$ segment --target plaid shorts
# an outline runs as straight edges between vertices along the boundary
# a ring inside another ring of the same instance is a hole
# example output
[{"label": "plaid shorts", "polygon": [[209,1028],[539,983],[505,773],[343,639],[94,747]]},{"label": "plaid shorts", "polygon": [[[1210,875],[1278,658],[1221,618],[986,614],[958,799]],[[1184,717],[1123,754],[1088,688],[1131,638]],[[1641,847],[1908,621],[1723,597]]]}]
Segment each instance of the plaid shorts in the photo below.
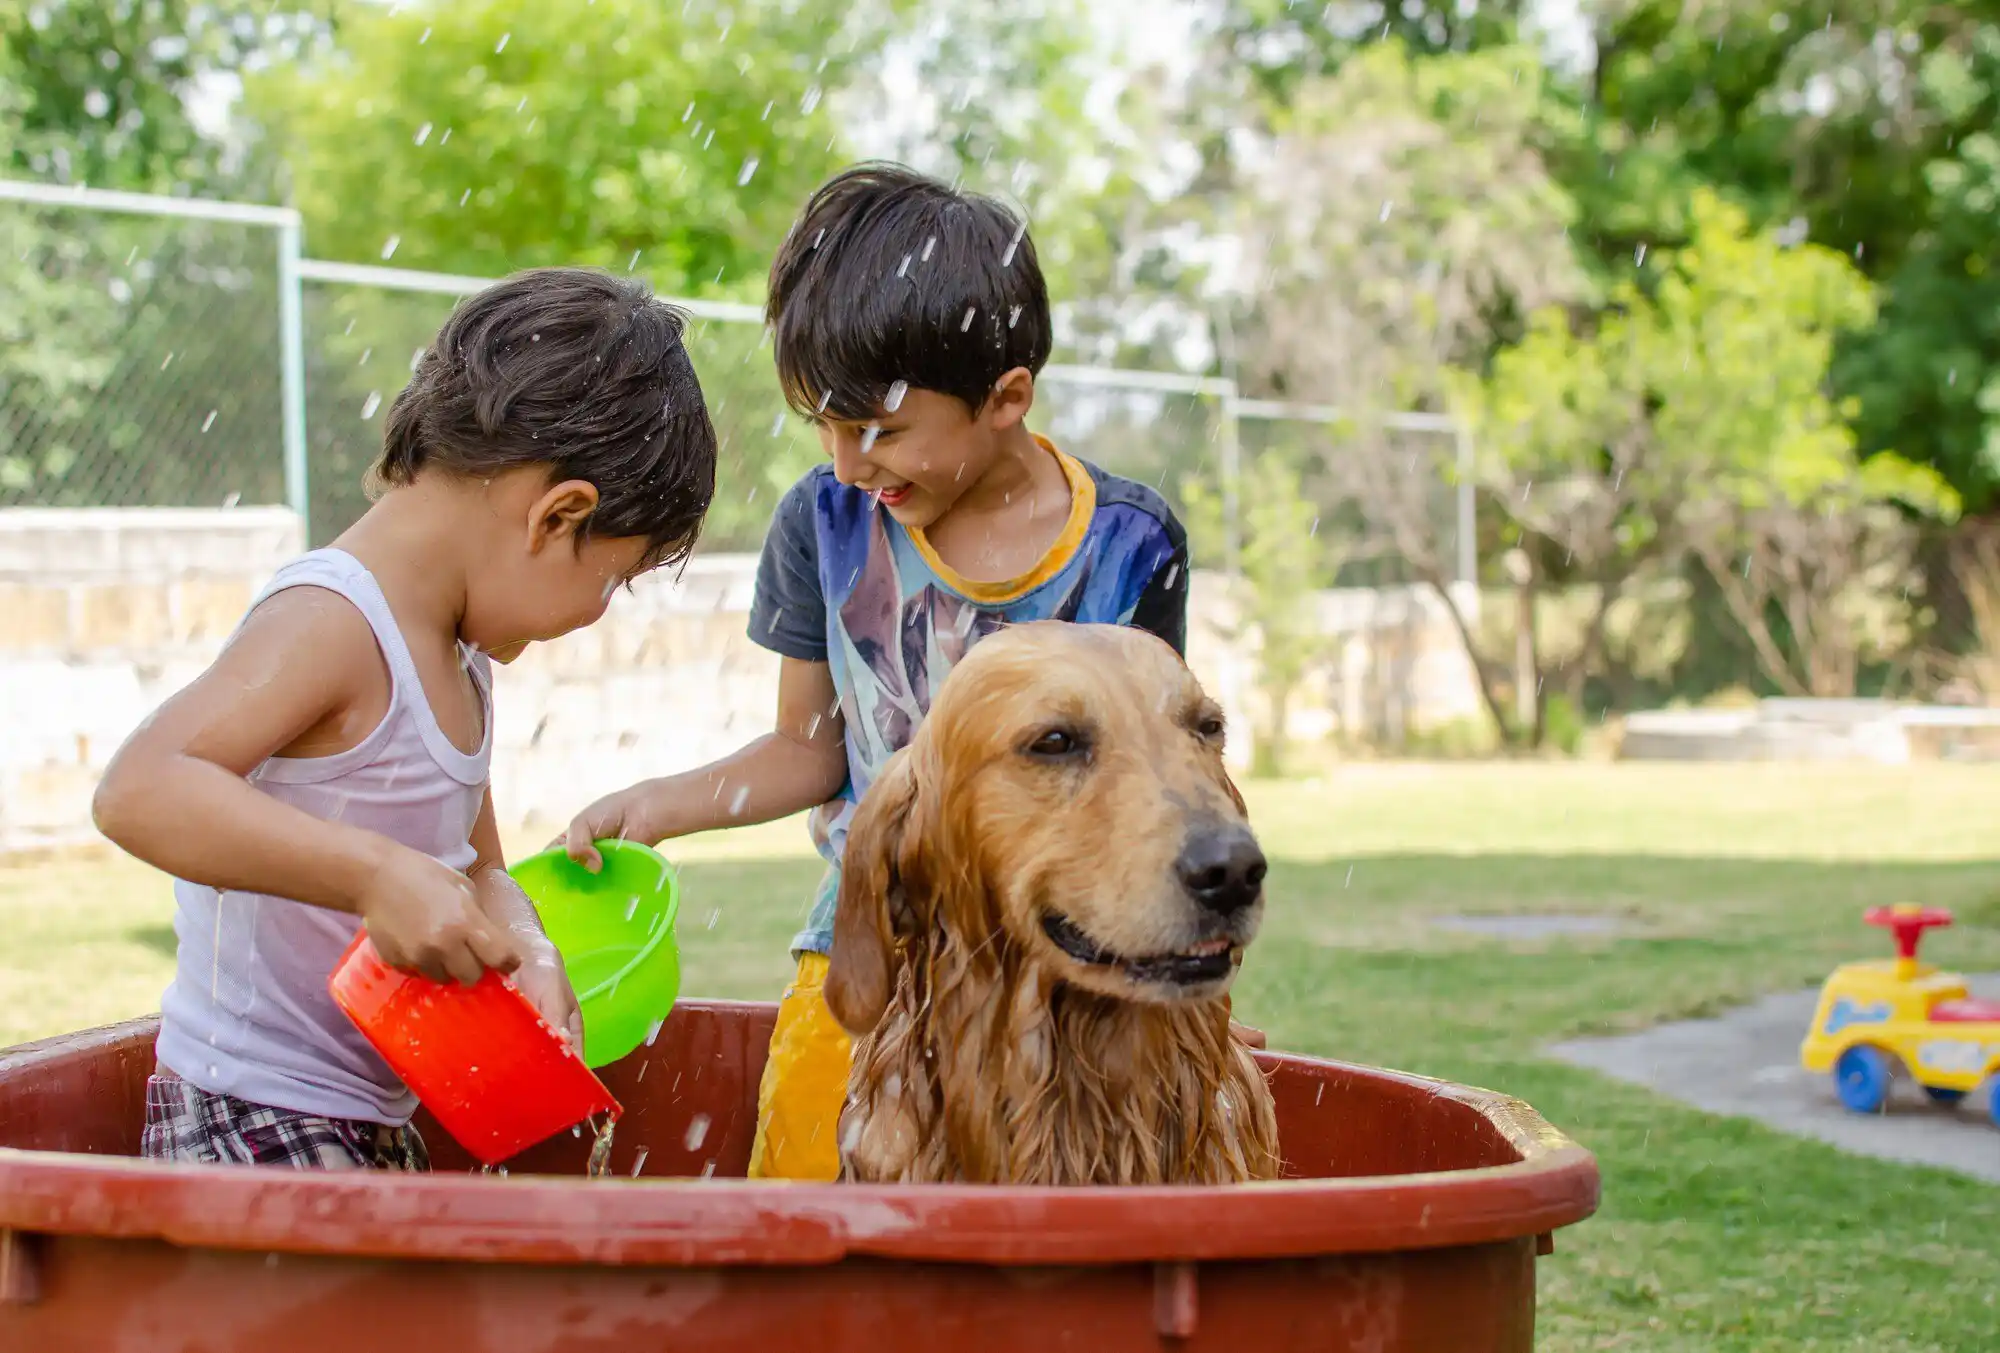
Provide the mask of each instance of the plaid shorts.
[{"label": "plaid shorts", "polygon": [[259,1105],[202,1090],[161,1067],[149,1080],[141,1152],[144,1158],[189,1163],[226,1163],[283,1166],[300,1169],[374,1169],[423,1172],[430,1170],[426,1146],[413,1126],[394,1128],[368,1121],[337,1119]]}]

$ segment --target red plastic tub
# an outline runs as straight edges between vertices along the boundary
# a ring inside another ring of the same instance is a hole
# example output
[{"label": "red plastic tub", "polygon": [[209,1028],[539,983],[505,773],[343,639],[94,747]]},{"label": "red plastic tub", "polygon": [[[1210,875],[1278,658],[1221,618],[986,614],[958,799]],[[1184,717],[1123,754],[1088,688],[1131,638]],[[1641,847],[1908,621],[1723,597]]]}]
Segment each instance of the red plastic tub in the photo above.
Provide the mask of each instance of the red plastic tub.
[{"label": "red plastic tub", "polygon": [[0,1053],[0,1349],[51,1353],[345,1353],[372,1346],[482,1353],[801,1350],[859,1353],[948,1345],[958,1353],[1173,1350],[1519,1353],[1532,1347],[1536,1260],[1553,1230],[1589,1216],[1599,1196],[1595,1161],[1515,1099],[1415,1077],[1279,1054],[1262,1057],[1275,1093],[1288,1179],[1244,1188],[1116,1190],[773,1184],[741,1180],[754,1132],[754,1095],[775,1010],[765,1005],[682,1003],[654,1045],[604,1071],[624,1107],[610,1181],[582,1179],[589,1142],[562,1134],[511,1163],[509,1179],[456,1173],[470,1158],[425,1121],[439,1175],[423,1178],[146,1164],[136,1153],[155,1027],[147,1020]]}]

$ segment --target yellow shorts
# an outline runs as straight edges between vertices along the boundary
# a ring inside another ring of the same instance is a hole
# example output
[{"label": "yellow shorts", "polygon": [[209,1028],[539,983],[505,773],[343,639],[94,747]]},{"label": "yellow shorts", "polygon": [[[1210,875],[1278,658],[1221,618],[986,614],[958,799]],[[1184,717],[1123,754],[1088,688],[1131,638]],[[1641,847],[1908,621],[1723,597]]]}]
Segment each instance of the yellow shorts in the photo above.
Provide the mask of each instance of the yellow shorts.
[{"label": "yellow shorts", "polygon": [[839,1173],[838,1118],[846,1096],[852,1043],[829,1009],[823,995],[829,960],[821,954],[801,954],[795,980],[782,997],[759,1090],[757,1127],[748,1174],[751,1178],[834,1181]]}]

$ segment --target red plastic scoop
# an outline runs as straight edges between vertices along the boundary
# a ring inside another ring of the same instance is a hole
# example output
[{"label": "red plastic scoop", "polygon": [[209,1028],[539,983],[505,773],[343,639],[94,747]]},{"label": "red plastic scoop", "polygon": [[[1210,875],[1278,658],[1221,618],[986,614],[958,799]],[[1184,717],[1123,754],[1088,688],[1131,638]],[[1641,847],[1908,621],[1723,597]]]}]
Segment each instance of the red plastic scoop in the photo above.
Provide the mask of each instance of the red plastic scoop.
[{"label": "red plastic scoop", "polygon": [[496,1165],[563,1130],[602,1112],[616,1118],[621,1108],[602,1083],[511,982],[489,970],[471,987],[442,984],[388,967],[364,933],[349,947],[328,982],[334,1000],[446,1131],[483,1165]]}]

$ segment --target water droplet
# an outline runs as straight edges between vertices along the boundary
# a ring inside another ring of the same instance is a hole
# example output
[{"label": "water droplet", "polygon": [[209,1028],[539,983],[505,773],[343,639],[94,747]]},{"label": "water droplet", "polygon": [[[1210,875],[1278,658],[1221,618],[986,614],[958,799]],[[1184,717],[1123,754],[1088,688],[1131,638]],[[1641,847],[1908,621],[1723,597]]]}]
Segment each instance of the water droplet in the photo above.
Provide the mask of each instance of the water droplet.
[{"label": "water droplet", "polygon": [[690,1151],[698,1150],[704,1142],[711,1123],[710,1116],[703,1114],[697,1114],[691,1119],[684,1138],[685,1148]]},{"label": "water droplet", "polygon": [[965,312],[961,324],[961,333],[968,331],[974,319],[977,307],[969,306]]},{"label": "water droplet", "polygon": [[870,454],[874,445],[881,433],[881,428],[879,422],[870,422],[864,430],[859,442],[859,452],[864,455]]},{"label": "water droplet", "polygon": [[719,908],[711,911],[706,923],[706,928],[712,930],[719,919]]},{"label": "water droplet", "polygon": [[420,146],[425,144],[433,128],[433,124],[427,121],[419,125],[414,135],[414,144]]},{"label": "water droplet", "polygon": [[818,105],[822,97],[822,88],[816,83],[806,89],[801,100],[800,109],[801,115],[810,115]]},{"label": "water droplet", "polygon": [[496,55],[503,51],[508,44],[511,37],[511,32],[503,32],[496,45],[494,50]]},{"label": "water droplet", "polygon": [[1647,246],[1643,241],[1635,247],[1635,267],[1639,266],[1643,266],[1647,252]]},{"label": "water droplet", "polygon": [[738,187],[747,185],[756,173],[760,162],[758,157],[750,156],[745,159],[739,171],[737,182]]},{"label": "water droplet", "polygon": [[370,391],[365,400],[360,415],[363,421],[371,420],[381,405],[382,400],[378,391]]},{"label": "water droplet", "polygon": [[774,419],[771,430],[771,436],[776,437],[782,434],[786,417],[781,413],[774,417]]},{"label": "water droplet", "polygon": [[1008,327],[1011,329],[1015,327],[1022,312],[1023,307],[1019,305],[1015,305],[1010,308],[1008,323]]},{"label": "water droplet", "polygon": [[1010,266],[1021,243],[1025,236],[1027,227],[1024,221],[1017,228],[1001,259],[1001,264],[1003,268]]},{"label": "water droplet", "polygon": [[462,194],[459,200],[459,206],[464,207],[467,203],[469,199],[471,190],[467,188]]},{"label": "water droplet", "polygon": [[649,1153],[649,1148],[642,1146],[637,1150],[631,1176],[636,1179],[641,1173]]},{"label": "water droplet", "polygon": [[201,431],[205,433],[210,430],[218,415],[218,410],[212,408],[207,414],[201,426]]},{"label": "water droplet", "polygon": [[862,1135],[863,1127],[859,1116],[851,1116],[843,1114],[839,1136],[839,1144],[843,1154],[851,1154],[859,1144]]},{"label": "water droplet", "polygon": [[400,236],[392,234],[387,239],[381,249],[380,257],[385,261],[393,257],[400,243]]},{"label": "water droplet", "polygon": [[816,408],[816,413],[823,414],[830,404],[833,392],[828,388],[823,394]]},{"label": "water droplet", "polygon": [[738,786],[731,799],[729,808],[730,816],[739,816],[747,803],[750,792],[748,785]]},{"label": "water droplet", "polygon": [[1378,222],[1387,222],[1392,214],[1394,203],[1390,200],[1384,200],[1380,208],[1378,216]]},{"label": "water droplet", "polygon": [[928,237],[921,253],[920,261],[929,262],[938,239],[935,235]]},{"label": "water droplet", "polygon": [[665,1020],[653,1022],[650,1026],[644,1044],[649,1047],[653,1046],[665,1022]]},{"label": "water droplet", "polygon": [[883,407],[886,412],[893,413],[899,410],[909,388],[907,381],[898,379],[891,384],[884,398]]}]

